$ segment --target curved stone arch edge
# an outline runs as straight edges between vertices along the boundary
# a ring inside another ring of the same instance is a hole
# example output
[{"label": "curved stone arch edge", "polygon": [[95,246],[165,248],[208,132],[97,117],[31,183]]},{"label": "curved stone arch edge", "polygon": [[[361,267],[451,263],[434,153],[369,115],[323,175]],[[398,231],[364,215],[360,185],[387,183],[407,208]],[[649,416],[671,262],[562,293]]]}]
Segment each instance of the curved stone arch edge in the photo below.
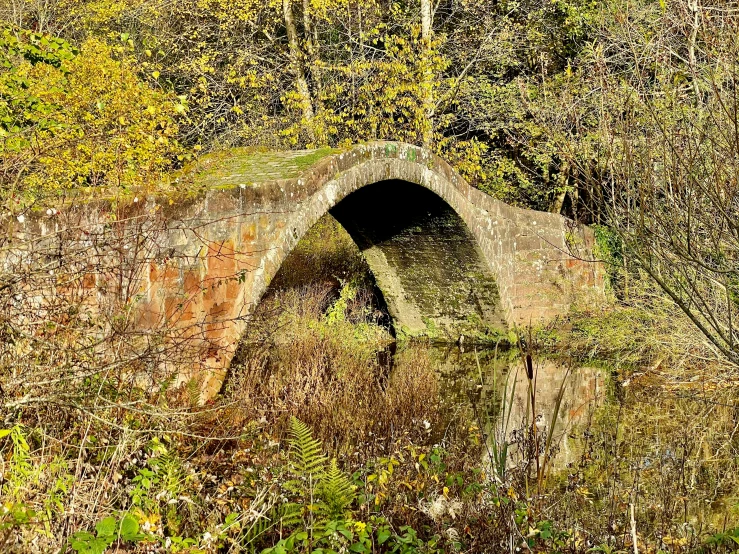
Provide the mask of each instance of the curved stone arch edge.
[{"label": "curved stone arch edge", "polygon": [[[472,221],[460,212],[460,207],[465,199],[459,190],[441,174],[412,161],[399,158],[373,158],[351,167],[324,184],[321,188],[302,203],[298,209],[290,216],[277,245],[269,252],[258,269],[259,274],[255,286],[254,301],[258,303],[282,264],[302,238],[317,222],[321,218],[344,199],[356,191],[383,181],[392,180],[400,180],[424,187],[434,193],[454,210],[463,221],[475,239],[476,244],[482,254],[480,233],[474,233],[479,219],[488,213],[477,207],[480,214]],[[494,272],[496,267],[483,252],[483,258]],[[274,270],[267,272],[268,263]]]}]

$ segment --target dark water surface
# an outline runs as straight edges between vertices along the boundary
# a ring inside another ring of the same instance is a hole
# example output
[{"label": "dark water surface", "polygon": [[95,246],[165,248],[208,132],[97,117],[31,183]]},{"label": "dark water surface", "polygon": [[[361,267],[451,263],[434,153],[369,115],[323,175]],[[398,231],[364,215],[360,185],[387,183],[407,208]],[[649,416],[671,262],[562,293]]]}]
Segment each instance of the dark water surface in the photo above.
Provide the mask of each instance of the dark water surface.
[{"label": "dark water surface", "polygon": [[404,355],[426,355],[441,378],[441,394],[454,403],[473,407],[476,418],[488,436],[495,435],[511,444],[511,461],[515,462],[521,431],[535,424],[539,432],[545,437],[553,423],[552,443],[555,467],[563,467],[575,460],[580,453],[581,437],[589,425],[597,410],[607,399],[605,370],[593,367],[573,367],[559,361],[536,356],[532,357],[533,380],[529,381],[524,361],[519,352],[489,349],[464,350],[455,345],[422,344],[415,343],[412,349],[399,348],[383,353],[386,363],[402,364]]}]

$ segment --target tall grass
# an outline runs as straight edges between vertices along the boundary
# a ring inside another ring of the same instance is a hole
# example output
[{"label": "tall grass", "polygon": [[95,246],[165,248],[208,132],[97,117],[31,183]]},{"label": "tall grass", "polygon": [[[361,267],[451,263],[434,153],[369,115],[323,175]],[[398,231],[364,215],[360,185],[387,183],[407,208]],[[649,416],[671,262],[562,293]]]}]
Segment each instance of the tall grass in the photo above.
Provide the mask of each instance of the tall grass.
[{"label": "tall grass", "polygon": [[[333,305],[326,300],[332,296],[326,288],[315,285],[274,295],[265,305],[265,310],[274,313],[273,306],[279,306],[278,322],[264,322],[278,329],[267,342],[255,341],[243,345],[240,363],[234,368],[227,391],[253,419],[266,418],[280,436],[285,434],[290,417],[296,417],[310,426],[326,447],[334,453],[368,456],[389,449],[390,444],[403,437],[424,442],[429,439],[424,421],[435,429],[442,428],[444,402],[439,393],[439,378],[427,357],[412,348],[390,372],[379,360],[378,352],[391,338],[384,329],[373,324],[370,313],[360,308],[361,302],[355,299],[344,317],[329,318]],[[265,336],[264,332],[254,329],[257,336]]]}]

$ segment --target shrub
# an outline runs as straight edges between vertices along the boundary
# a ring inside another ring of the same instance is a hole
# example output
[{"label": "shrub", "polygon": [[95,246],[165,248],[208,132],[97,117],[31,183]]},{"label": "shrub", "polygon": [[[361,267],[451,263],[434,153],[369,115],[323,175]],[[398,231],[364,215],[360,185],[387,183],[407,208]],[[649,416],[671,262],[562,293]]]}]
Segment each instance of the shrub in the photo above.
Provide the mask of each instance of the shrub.
[{"label": "shrub", "polygon": [[77,187],[103,187],[114,190],[152,186],[185,155],[176,140],[177,122],[186,111],[183,99],[150,87],[140,80],[125,47],[114,48],[99,40],[89,38],[79,50],[63,40],[33,32],[5,28],[0,36],[0,180],[2,198],[28,203],[41,196]]}]

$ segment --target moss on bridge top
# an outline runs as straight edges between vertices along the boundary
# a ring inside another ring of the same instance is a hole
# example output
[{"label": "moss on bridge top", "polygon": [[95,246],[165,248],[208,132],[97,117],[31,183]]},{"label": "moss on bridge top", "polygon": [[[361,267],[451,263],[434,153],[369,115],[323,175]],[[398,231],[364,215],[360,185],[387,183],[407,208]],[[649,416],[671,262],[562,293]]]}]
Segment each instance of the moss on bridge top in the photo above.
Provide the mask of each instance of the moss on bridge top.
[{"label": "moss on bridge top", "polygon": [[244,148],[238,148],[207,155],[198,160],[187,172],[200,188],[230,188],[243,185],[252,185],[256,183],[296,178],[323,158],[343,150],[332,148],[275,152],[271,151],[255,151]]},{"label": "moss on bridge top", "polygon": [[182,169],[166,176],[150,188],[120,188],[81,186],[51,191],[40,199],[35,191],[28,192],[27,199],[22,190],[18,195],[22,203],[28,206],[25,212],[43,214],[49,205],[60,209],[85,203],[108,202],[113,204],[137,202],[139,198],[152,196],[165,203],[184,197],[197,197],[207,190],[218,189],[229,189],[241,186],[252,186],[259,183],[297,178],[324,158],[346,151],[345,149],[327,148],[308,150],[270,151],[252,148],[233,148],[204,155],[189,164]]},{"label": "moss on bridge top", "polygon": [[[163,176],[159,182],[148,188],[108,187],[79,186],[74,188],[56,190],[40,198],[30,190],[23,213],[37,213],[42,215],[49,206],[59,209],[86,204],[108,204],[119,207],[139,202],[142,198],[151,199],[163,205],[171,205],[183,200],[201,197],[210,190],[228,190],[240,187],[257,187],[262,183],[271,183],[296,180],[322,165],[322,161],[337,155],[349,153],[358,148],[366,154],[368,148],[381,157],[406,159],[414,162],[422,160],[421,147],[390,141],[353,144],[345,148],[324,148],[308,150],[273,151],[258,147],[232,148],[200,156],[179,170]],[[18,214],[8,213],[8,217],[15,218]],[[345,159],[345,164],[351,163],[352,157]],[[425,164],[430,166],[430,161],[426,160]]]}]

